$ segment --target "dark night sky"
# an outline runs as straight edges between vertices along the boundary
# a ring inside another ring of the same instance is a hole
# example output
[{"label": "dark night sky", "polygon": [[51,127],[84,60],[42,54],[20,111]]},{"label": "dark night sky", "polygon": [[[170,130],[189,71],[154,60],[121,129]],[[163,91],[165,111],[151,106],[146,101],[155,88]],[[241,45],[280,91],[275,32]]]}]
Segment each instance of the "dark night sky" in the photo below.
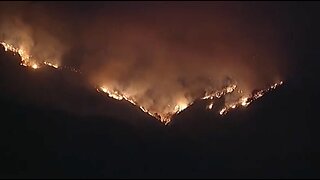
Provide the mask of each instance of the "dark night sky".
[{"label": "dark night sky", "polygon": [[[0,135],[1,146],[0,157],[0,178],[62,178],[114,178],[153,177],[216,178],[220,177],[251,178],[319,178],[319,136],[318,105],[319,99],[317,83],[319,64],[319,12],[320,4],[316,2],[288,2],[250,3],[244,4],[239,3],[233,11],[239,13],[244,9],[253,10],[240,17],[257,23],[273,21],[274,28],[281,28],[280,39],[287,58],[284,62],[275,62],[279,69],[286,69],[286,83],[275,91],[256,101],[247,108],[234,111],[223,117],[206,110],[203,102],[198,102],[174,118],[173,123],[165,126],[143,113],[137,108],[127,103],[101,97],[91,87],[83,83],[87,78],[68,72],[56,72],[49,68],[33,71],[18,65],[18,57],[6,52],[2,48],[0,52],[0,110],[1,114]],[[162,12],[172,13],[165,2],[161,3],[144,2],[138,5],[133,2],[121,2],[89,3],[75,3],[67,2],[56,4],[52,2],[52,11],[59,10],[64,13],[55,13],[51,22],[59,22],[63,17],[68,23],[52,28],[53,34],[65,39],[70,49],[62,56],[63,62],[86,68],[92,71],[91,64],[81,58],[81,53],[92,46],[76,43],[75,35],[88,35],[86,30],[76,29],[107,12],[109,18],[116,18],[120,21],[127,21],[144,15],[146,7],[150,6]],[[99,42],[99,37],[91,36],[80,37],[86,42]],[[7,12],[20,12],[23,8],[3,7]],[[140,21],[151,26],[154,17],[147,17]],[[185,5],[173,1],[170,5],[183,9]],[[38,23],[46,27],[46,23],[40,19]],[[190,2],[189,6],[197,6],[197,2]],[[154,27],[162,27],[161,20]],[[39,11],[34,14],[43,13],[39,4]],[[222,14],[227,13],[226,9],[222,8]],[[96,28],[87,31],[99,32]],[[119,14],[129,14],[124,16],[118,17]],[[200,52],[205,47],[199,46]],[[96,60],[95,65],[102,62]],[[27,12],[32,18],[32,12]],[[85,14],[96,15],[89,17]],[[251,17],[258,14],[262,16]],[[6,17],[1,13],[1,18]],[[210,7],[206,10],[210,13]]]}]

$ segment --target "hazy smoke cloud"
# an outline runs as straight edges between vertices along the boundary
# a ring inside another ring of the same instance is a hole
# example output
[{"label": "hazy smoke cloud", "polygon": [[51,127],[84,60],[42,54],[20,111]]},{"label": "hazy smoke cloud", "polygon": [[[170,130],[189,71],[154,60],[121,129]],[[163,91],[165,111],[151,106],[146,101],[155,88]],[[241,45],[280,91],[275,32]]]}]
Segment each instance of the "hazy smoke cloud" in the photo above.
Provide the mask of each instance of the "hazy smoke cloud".
[{"label": "hazy smoke cloud", "polygon": [[158,112],[170,111],[173,105],[189,103],[209,90],[218,90],[235,81],[245,95],[250,93],[255,89],[263,88],[268,85],[283,78],[284,68],[286,58],[285,39],[283,35],[282,26],[285,22],[281,18],[281,8],[264,3],[248,3],[194,2],[114,2],[96,3],[82,2],[75,3],[67,2],[56,3],[32,2],[17,2],[13,3],[1,3],[0,31],[2,40],[27,49],[37,59],[48,59],[58,63],[73,66],[79,68],[87,75],[89,83],[103,85],[111,89],[115,89],[131,97],[135,98],[137,102],[151,110]]}]

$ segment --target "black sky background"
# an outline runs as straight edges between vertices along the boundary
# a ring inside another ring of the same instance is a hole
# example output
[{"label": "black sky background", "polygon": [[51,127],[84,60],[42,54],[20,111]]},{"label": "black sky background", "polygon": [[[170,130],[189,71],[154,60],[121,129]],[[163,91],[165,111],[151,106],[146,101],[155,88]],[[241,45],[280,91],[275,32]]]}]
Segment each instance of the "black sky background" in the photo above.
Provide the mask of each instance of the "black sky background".
[{"label": "black sky background", "polygon": [[[240,109],[222,117],[205,110],[203,102],[198,102],[175,118],[171,124],[165,126],[143,113],[139,109],[125,103],[102,97],[83,83],[81,77],[71,75],[66,72],[56,72],[49,70],[33,71],[18,65],[17,57],[1,49],[0,69],[0,102],[1,122],[0,128],[1,152],[0,159],[1,165],[0,178],[50,178],[54,177],[79,178],[102,178],[153,177],[216,178],[220,177],[251,178],[319,178],[319,126],[318,109],[319,91],[318,87],[319,51],[319,12],[320,4],[316,2],[273,2],[271,6],[284,6],[287,12],[281,12],[287,16],[288,23],[284,31],[289,33],[290,40],[287,44],[291,58],[289,64],[295,69],[287,78],[285,84],[275,91],[258,100],[244,110]],[[81,108],[94,110],[99,108],[106,113],[101,114],[87,113],[76,113]],[[77,7],[93,12],[97,5],[85,3]],[[64,105],[68,107],[74,107],[74,111],[64,111],[55,107]],[[58,99],[50,106],[46,104],[46,99]],[[135,5],[131,1],[127,6],[128,11]],[[126,119],[118,118],[121,114],[131,117]]]}]

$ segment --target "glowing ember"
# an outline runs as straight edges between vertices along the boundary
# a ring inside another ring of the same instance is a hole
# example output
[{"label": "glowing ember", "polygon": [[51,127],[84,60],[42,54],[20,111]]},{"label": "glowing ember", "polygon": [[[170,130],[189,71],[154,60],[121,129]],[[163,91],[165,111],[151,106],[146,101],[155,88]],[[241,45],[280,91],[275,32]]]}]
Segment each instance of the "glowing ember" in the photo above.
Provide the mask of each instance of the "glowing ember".
[{"label": "glowing ember", "polygon": [[45,60],[44,64],[48,66],[50,66],[57,69],[58,68],[60,67],[56,64],[53,64],[49,62],[46,62]]},{"label": "glowing ember", "polygon": [[240,103],[241,101],[241,105],[245,107],[249,105],[250,103],[248,101],[248,97],[243,97],[242,99],[241,97]]},{"label": "glowing ember", "polygon": [[140,109],[145,112],[148,112],[144,107],[140,106]]},{"label": "glowing ember", "polygon": [[38,69],[40,67],[36,64],[33,64],[31,67],[34,69]]},{"label": "glowing ember", "polygon": [[210,103],[207,107],[207,109],[212,109],[213,107],[213,103]]},{"label": "glowing ember", "polygon": [[223,108],[219,111],[220,116],[221,115],[222,115],[226,113],[227,111],[226,112],[227,108],[225,107]]}]

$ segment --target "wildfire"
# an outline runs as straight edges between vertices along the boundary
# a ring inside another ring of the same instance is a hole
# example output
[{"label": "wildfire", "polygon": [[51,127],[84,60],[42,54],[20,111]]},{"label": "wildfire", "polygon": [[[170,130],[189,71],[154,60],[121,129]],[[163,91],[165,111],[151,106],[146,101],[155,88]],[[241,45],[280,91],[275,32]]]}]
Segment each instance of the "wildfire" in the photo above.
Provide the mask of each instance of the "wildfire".
[{"label": "wildfire", "polygon": [[[276,83],[272,85],[268,88],[263,90],[261,90],[251,96],[247,96],[239,98],[237,101],[230,103],[226,103],[222,109],[218,111],[220,115],[224,115],[228,113],[231,109],[235,109],[238,107],[246,107],[255,100],[263,96],[263,95],[271,90],[276,89],[278,86],[283,84],[283,81],[278,82],[280,83]],[[154,112],[142,106],[138,107],[144,112],[156,118],[162,122],[166,124],[168,124],[171,120],[172,116],[177,114],[179,113],[191,105],[193,102],[189,103],[185,102],[177,102],[177,103],[169,112],[165,113],[158,112]],[[96,90],[99,92],[102,92],[107,94],[110,97],[119,100],[126,100],[135,105],[140,103],[138,103],[134,98],[132,98],[125,96],[118,91],[114,90],[109,90],[106,86],[102,86]],[[208,99],[212,100],[216,98],[220,98],[226,95],[234,92],[237,87],[235,84],[226,87],[219,91],[208,93],[203,97],[200,99]],[[212,109],[214,104],[214,102],[210,102],[208,106],[207,105],[207,109]],[[242,90],[238,90],[237,92],[242,94]],[[169,104],[168,107],[172,107]]]},{"label": "wildfire", "polygon": [[206,93],[206,95],[200,99],[209,99],[220,98],[225,95],[231,93],[235,90],[237,86],[235,84],[231,84],[233,85],[230,85],[224,88],[220,91],[210,92],[212,93]]},{"label": "wildfire", "polygon": [[[139,107],[143,112],[147,113],[152,116],[156,118],[162,122],[166,124],[170,122],[173,115],[179,113],[191,105],[186,102],[182,101],[179,101],[170,112],[166,113],[156,112],[149,110],[146,108],[142,106],[139,106]],[[123,94],[116,90],[109,90],[106,86],[102,86],[98,88],[97,89],[98,92],[102,92],[106,94],[110,97],[117,100],[125,100],[129,102],[134,105],[137,105],[138,103],[134,98],[126,96]],[[170,105],[167,106],[171,107]]]},{"label": "wildfire", "polygon": [[255,93],[251,96],[247,97],[241,97],[238,101],[231,104],[227,104],[220,110],[219,114],[222,115],[226,114],[230,109],[235,109],[237,107],[241,107],[239,106],[246,107],[255,100],[261,97],[268,92],[275,89],[279,86],[283,84],[283,81],[281,81],[272,85],[268,88],[263,90],[261,90]]},{"label": "wildfire", "polygon": [[[171,120],[173,115],[175,115],[181,112],[191,105],[196,99],[190,102],[190,101],[182,98],[178,100],[172,104],[168,104],[167,109],[160,112],[149,109],[143,106],[133,97],[123,93],[118,90],[113,89],[109,88],[105,85],[97,87],[97,91],[106,94],[110,97],[117,100],[125,100],[129,102],[134,105],[138,106],[142,111],[156,118],[165,124],[168,124]],[[11,51],[20,55],[21,57],[21,65],[34,69],[38,69],[43,66],[49,66],[58,69],[62,68],[67,69],[74,72],[81,73],[81,71],[71,67],[60,67],[59,65],[46,61],[41,61],[43,62],[34,60],[30,54],[23,48],[17,48],[10,44],[4,42],[0,42],[0,44],[4,46],[5,51]],[[283,80],[279,82],[274,84],[269,87],[270,88],[260,90],[250,96],[243,96],[239,98],[235,101],[225,103],[225,105],[219,110],[219,114],[222,115],[227,114],[231,109],[235,109],[238,107],[246,107],[252,103],[255,100],[261,97],[266,93],[277,88],[279,86],[283,84]],[[240,89],[238,89],[237,85],[235,84],[230,84],[220,90],[206,92],[204,96],[199,98],[205,100],[207,99],[211,101],[208,105],[206,109],[212,109],[214,104],[213,99],[218,99],[228,95],[236,93],[241,94],[244,92]]]},{"label": "wildfire", "polygon": [[49,66],[57,69],[60,67],[56,64],[45,61],[42,62],[41,65],[35,62],[39,62],[32,58],[32,57],[23,47],[19,48],[15,47],[12,45],[4,42],[0,42],[0,43],[5,49],[5,51],[11,51],[11,52],[19,54],[21,58],[21,63],[19,64],[26,67],[30,67],[33,69],[38,69],[43,65]]},{"label": "wildfire", "polygon": [[[111,91],[107,89],[107,88],[103,86],[104,87],[100,87],[101,91],[109,95],[109,97],[119,100],[122,100],[124,98],[123,95],[122,95],[117,91]],[[99,89],[98,90],[99,92]]]},{"label": "wildfire", "polygon": [[[37,67],[39,66],[35,66],[32,62],[31,64],[31,58],[29,54],[28,56],[28,53],[22,48],[17,48],[10,44],[8,44],[4,42],[0,42],[0,45],[1,43],[4,47],[6,52],[7,51],[11,51],[11,52],[19,54],[21,58],[21,62],[20,64],[24,66],[30,66],[35,69],[39,68]],[[35,67],[37,68],[34,68]]]}]

